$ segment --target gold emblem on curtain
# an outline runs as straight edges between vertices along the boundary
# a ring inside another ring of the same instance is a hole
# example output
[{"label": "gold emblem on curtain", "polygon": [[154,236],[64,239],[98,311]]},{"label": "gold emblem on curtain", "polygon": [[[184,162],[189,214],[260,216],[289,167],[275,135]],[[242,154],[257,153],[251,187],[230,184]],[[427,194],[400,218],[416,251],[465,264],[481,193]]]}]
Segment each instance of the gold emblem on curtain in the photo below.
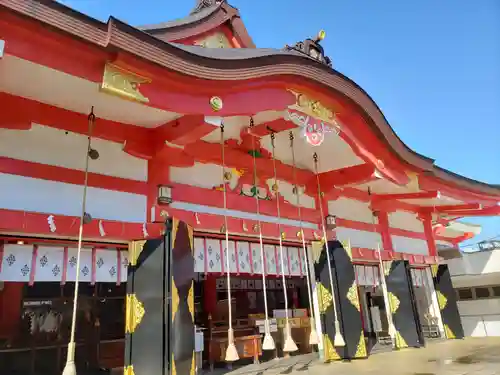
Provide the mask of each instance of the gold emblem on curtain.
[{"label": "gold emblem on curtain", "polygon": [[402,348],[407,348],[408,346],[408,345],[402,336],[399,331],[396,331],[395,339],[396,343],[396,347],[401,349]]},{"label": "gold emblem on curtain", "polygon": [[191,282],[191,286],[189,290],[187,300],[189,311],[191,313],[192,319],[193,321],[194,317],[194,284],[195,283]]},{"label": "gold emblem on curtain", "polygon": [[438,271],[438,265],[431,265],[431,272],[434,279],[437,275]]},{"label": "gold emblem on curtain", "polygon": [[341,243],[344,249],[351,260],[351,262],[353,258],[352,255],[352,251],[350,243],[350,241],[341,241]]},{"label": "gold emblem on curtain", "polygon": [[130,265],[135,266],[137,263],[138,258],[140,254],[143,250],[146,240],[140,240],[138,241],[132,241],[129,243],[128,254],[129,252],[128,258]]},{"label": "gold emblem on curtain", "polygon": [[145,314],[145,310],[142,302],[138,300],[135,294],[128,294],[126,297],[126,333],[133,333],[142,320]]},{"label": "gold emblem on curtain", "polygon": [[384,261],[383,263],[384,275],[387,276],[388,276],[391,270],[391,269],[393,262],[394,261]]},{"label": "gold emblem on curtain", "polygon": [[394,314],[395,314],[399,307],[400,303],[399,299],[391,292],[388,292],[388,297],[390,308],[391,313]]},{"label": "gold emblem on curtain", "polygon": [[340,360],[341,358],[336,351],[334,346],[330,339],[330,337],[326,334],[323,335],[323,339],[324,351],[325,361]]},{"label": "gold emblem on curtain", "polygon": [[175,284],[174,278],[172,277],[171,281],[171,286],[172,292],[171,290],[172,308],[172,321],[174,320],[176,312],[177,312],[179,305],[179,297],[177,288]]},{"label": "gold emblem on curtain", "polygon": [[455,339],[456,337],[455,335],[451,330],[447,324],[444,324],[444,328],[446,336],[449,339]]},{"label": "gold emblem on curtain", "polygon": [[328,289],[321,283],[317,283],[318,297],[319,307],[320,313],[324,313],[328,308],[331,304],[332,306],[333,299],[332,295]]},{"label": "gold emblem on curtain", "polygon": [[122,374],[127,375],[135,375],[133,368],[133,365],[129,365],[131,366],[125,366],[124,369],[124,373]]},{"label": "gold emblem on curtain", "polygon": [[363,358],[367,356],[367,353],[365,339],[363,331],[362,332],[361,330],[360,339],[357,346],[357,350],[354,357],[357,358]]},{"label": "gold emblem on curtain", "polygon": [[349,289],[347,294],[347,298],[354,307],[359,311],[360,311],[360,305],[358,296],[358,292],[357,287],[355,282],[353,282],[353,283]]},{"label": "gold emblem on curtain", "polygon": [[438,302],[440,310],[442,310],[446,307],[447,303],[447,299],[440,291],[436,291],[437,297]]}]

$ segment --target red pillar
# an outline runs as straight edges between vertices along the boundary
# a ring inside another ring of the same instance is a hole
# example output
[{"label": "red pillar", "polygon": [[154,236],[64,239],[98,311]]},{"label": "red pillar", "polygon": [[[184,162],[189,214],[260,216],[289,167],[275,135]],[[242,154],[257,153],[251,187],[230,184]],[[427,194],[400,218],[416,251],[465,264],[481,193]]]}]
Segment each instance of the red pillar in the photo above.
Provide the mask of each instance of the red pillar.
[{"label": "red pillar", "polygon": [[390,228],[389,224],[388,211],[377,211],[376,215],[378,220],[378,230],[381,236],[382,242],[382,247],[384,251],[388,251],[393,252],[393,246],[389,228]]},{"label": "red pillar", "polygon": [[437,249],[435,241],[434,232],[432,226],[432,216],[429,212],[425,214],[421,214],[419,217],[423,223],[425,236],[426,238],[429,254],[431,256],[437,256]]},{"label": "red pillar", "polygon": [[21,317],[21,303],[23,288],[23,283],[9,282],[5,282],[3,289],[0,293],[0,337],[7,338],[17,331]]}]

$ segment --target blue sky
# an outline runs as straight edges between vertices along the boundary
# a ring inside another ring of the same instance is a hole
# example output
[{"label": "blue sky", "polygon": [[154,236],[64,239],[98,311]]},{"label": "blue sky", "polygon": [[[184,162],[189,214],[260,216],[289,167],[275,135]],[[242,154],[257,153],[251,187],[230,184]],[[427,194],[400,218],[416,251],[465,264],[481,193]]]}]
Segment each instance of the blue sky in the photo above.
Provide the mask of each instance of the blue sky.
[{"label": "blue sky", "polygon": [[[500,183],[500,0],[426,0],[412,1],[390,0],[325,0],[321,1],[277,0],[231,0],[231,4],[239,9],[245,24],[257,46],[279,48],[316,35],[321,28],[327,32],[323,44],[333,62],[334,68],[350,77],[366,90],[378,104],[401,139],[415,151],[435,159],[438,165],[468,177],[491,183]],[[132,25],[143,25],[180,18],[188,14],[196,1],[150,0],[60,0],[65,4],[91,16],[104,21],[111,15]],[[483,233],[472,242],[500,235],[500,217],[483,219],[471,218],[467,221],[483,224]]]}]

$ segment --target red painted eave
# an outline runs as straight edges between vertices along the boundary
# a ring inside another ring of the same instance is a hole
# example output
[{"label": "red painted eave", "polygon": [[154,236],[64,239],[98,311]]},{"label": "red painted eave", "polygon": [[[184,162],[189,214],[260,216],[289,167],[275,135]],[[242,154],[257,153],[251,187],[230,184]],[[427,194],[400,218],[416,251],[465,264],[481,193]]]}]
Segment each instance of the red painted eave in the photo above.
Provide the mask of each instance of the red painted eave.
[{"label": "red painted eave", "polygon": [[[226,61],[217,57],[217,52],[213,50],[213,56],[205,56],[192,51],[186,51],[174,45],[163,42],[139,30],[111,18],[106,25],[55,2],[28,0],[10,0],[0,2],[0,22],[3,26],[17,22],[17,29],[22,32],[21,19],[33,20],[46,26],[47,33],[62,32],[66,38],[86,42],[85,47],[103,55],[119,51],[131,56],[133,62],[152,70],[177,73],[185,79],[186,85],[194,79],[207,83],[216,81],[221,95],[238,90],[248,89],[247,82],[252,81],[253,86],[274,80],[281,85],[298,85],[306,91],[314,91],[318,99],[324,101],[325,105],[333,105],[332,90],[336,91],[349,102],[357,119],[352,116],[346,118],[346,123],[360,135],[360,117],[365,118],[371,135],[389,146],[382,152],[389,162],[419,173],[423,178],[419,180],[421,190],[438,190],[449,196],[464,194],[468,196],[467,202],[486,202],[492,204],[500,201],[500,187],[468,179],[435,166],[432,160],[424,157],[410,150],[396,135],[375,103],[359,86],[343,75],[310,59],[306,59],[296,55],[270,51],[264,58],[258,54],[243,58],[236,56]],[[240,20],[238,12],[233,10],[232,16],[234,20]],[[199,86],[200,92],[211,88]],[[9,44],[7,39],[6,51],[8,54]],[[100,80],[97,74],[92,80]],[[230,6],[223,4],[220,9]],[[141,61],[135,57],[141,57]]]}]

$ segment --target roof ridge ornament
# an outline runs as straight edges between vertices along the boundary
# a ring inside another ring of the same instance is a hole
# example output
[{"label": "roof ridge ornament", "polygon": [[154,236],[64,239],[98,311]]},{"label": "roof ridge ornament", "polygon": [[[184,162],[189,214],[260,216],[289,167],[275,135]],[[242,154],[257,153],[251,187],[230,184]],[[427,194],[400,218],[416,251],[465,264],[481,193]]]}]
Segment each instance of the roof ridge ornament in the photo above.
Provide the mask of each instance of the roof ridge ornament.
[{"label": "roof ridge ornament", "polygon": [[325,55],[323,46],[319,43],[325,38],[326,34],[325,30],[321,30],[318,34],[315,39],[308,38],[303,41],[299,42],[292,46],[286,45],[284,48],[285,51],[296,51],[306,55],[332,68],[332,63],[330,58]]},{"label": "roof ridge ornament", "polygon": [[226,0],[196,0],[196,4],[194,8],[191,12],[190,14],[194,14],[199,12],[207,8],[209,8],[220,4],[224,2]]}]

